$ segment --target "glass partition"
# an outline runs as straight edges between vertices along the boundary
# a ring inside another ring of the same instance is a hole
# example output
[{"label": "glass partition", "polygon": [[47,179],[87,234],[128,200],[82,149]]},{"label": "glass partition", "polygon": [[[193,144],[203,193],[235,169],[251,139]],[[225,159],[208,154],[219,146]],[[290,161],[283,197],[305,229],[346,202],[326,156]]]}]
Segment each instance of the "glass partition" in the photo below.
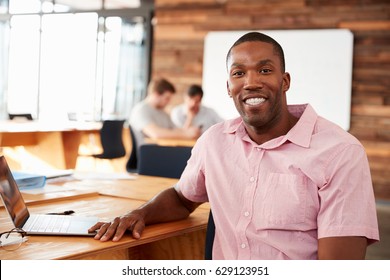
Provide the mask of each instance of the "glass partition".
[{"label": "glass partition", "polygon": [[[31,113],[35,119],[55,121],[68,119],[70,115],[86,120],[99,120],[112,116],[127,118],[133,106],[145,96],[150,73],[150,54],[151,10],[116,10],[108,12],[107,10],[85,11],[73,11],[80,8],[81,2],[90,5],[88,9],[95,9],[95,4],[103,1],[86,1],[64,0],[59,1],[9,0],[9,9],[0,25],[0,91],[1,120],[7,117],[9,113]],[[120,7],[114,5],[134,5],[135,1],[107,1],[103,2],[112,7]]]}]

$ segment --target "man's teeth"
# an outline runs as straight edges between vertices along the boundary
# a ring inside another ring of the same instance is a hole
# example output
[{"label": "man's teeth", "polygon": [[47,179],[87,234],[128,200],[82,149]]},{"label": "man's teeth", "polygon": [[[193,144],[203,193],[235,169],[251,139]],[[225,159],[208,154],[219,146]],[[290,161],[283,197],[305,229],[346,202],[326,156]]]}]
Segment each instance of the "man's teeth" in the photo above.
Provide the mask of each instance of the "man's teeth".
[{"label": "man's teeth", "polygon": [[245,103],[249,105],[258,105],[264,102],[266,100],[263,98],[250,98],[246,100],[245,99]]}]

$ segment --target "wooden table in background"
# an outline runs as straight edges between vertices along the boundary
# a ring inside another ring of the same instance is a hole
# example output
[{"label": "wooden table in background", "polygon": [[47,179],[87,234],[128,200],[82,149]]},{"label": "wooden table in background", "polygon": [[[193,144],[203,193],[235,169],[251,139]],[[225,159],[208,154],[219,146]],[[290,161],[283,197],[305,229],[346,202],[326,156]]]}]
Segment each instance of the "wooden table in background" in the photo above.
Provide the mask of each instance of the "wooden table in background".
[{"label": "wooden table in background", "polygon": [[86,133],[98,133],[101,127],[101,123],[91,122],[82,122],[48,123],[36,121],[26,121],[22,122],[12,121],[0,121],[0,147],[9,147],[24,146],[27,151],[45,161],[54,168],[65,169],[75,169],[79,147],[82,135]]},{"label": "wooden table in background", "polygon": [[163,146],[186,146],[193,147],[195,144],[197,140],[195,139],[156,139],[146,138],[145,141],[146,143],[151,144],[155,144]]}]

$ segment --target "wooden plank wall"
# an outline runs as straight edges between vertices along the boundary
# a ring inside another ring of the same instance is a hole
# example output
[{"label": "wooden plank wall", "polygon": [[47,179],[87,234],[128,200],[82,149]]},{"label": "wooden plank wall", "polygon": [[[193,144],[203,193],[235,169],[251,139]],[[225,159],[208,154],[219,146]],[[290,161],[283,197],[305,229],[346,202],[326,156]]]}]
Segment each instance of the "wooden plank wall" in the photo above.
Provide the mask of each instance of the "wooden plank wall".
[{"label": "wooden plank wall", "polygon": [[[386,0],[155,0],[154,37],[152,60],[152,76],[163,76],[171,80],[176,86],[179,93],[184,92],[189,84],[202,82],[203,45],[205,35],[210,31],[224,30],[289,29],[311,29],[344,28],[350,29],[354,35],[354,61],[351,127],[350,132],[364,144],[369,158],[376,197],[390,199],[390,8],[390,1]],[[173,102],[175,104],[181,101],[180,93]]]}]

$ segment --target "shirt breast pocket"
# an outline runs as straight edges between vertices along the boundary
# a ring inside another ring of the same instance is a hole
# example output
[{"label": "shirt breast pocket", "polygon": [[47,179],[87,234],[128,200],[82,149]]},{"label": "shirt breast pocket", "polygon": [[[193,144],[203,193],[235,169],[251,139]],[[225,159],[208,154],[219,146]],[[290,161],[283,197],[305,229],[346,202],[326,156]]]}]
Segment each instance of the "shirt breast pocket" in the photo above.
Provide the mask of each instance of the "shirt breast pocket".
[{"label": "shirt breast pocket", "polygon": [[263,197],[264,213],[269,224],[276,225],[282,225],[303,223],[305,220],[306,198],[306,193],[307,189],[306,184],[306,178],[303,176],[289,174],[271,173],[267,179],[265,192]]}]

